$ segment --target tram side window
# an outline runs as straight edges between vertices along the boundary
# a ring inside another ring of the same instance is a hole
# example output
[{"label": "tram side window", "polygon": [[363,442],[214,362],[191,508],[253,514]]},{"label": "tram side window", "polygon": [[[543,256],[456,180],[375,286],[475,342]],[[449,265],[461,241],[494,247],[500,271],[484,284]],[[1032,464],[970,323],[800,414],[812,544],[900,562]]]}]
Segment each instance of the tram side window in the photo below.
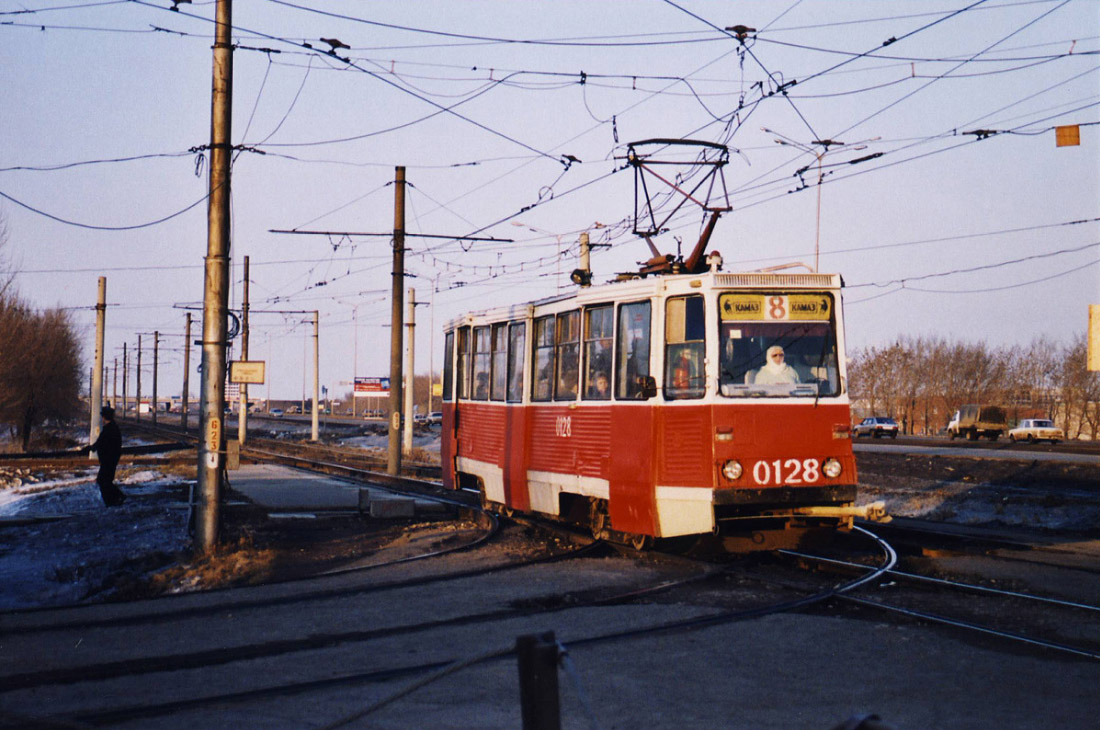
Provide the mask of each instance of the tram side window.
[{"label": "tram side window", "polygon": [[470,367],[470,329],[465,327],[458,330],[458,353],[456,361],[457,398],[464,399],[469,397],[469,381],[468,379]]},{"label": "tram side window", "polygon": [[554,400],[576,400],[579,376],[580,322],[580,312],[575,310],[557,315],[555,343],[557,374],[554,395]]},{"label": "tram side window", "polygon": [[610,400],[611,396],[610,380],[613,334],[613,311],[611,305],[586,308],[584,315],[584,359],[585,365],[584,398],[596,400]]},{"label": "tram side window", "polygon": [[665,366],[664,383],[666,399],[702,398],[705,393],[704,357],[705,353],[705,329],[704,300],[700,294],[684,297],[669,298],[666,305],[665,350]]},{"label": "tram side window", "polygon": [[618,331],[617,336],[615,392],[618,399],[641,399],[646,397],[643,381],[650,376],[650,336],[651,306],[649,301],[620,305],[618,316]]},{"label": "tram side window", "polygon": [[454,345],[454,332],[448,332],[445,336],[444,367],[443,376],[443,400],[448,402],[452,400],[452,391],[454,371],[453,363]]},{"label": "tram side window", "polygon": [[523,388],[524,361],[526,334],[526,323],[512,323],[509,327],[509,335],[507,386],[507,401],[512,402],[518,402],[522,400]]},{"label": "tram side window", "polygon": [[472,384],[473,388],[472,399],[477,400],[487,400],[489,392],[490,362],[490,330],[488,326],[473,328],[473,353]]},{"label": "tram side window", "polygon": [[552,387],[554,375],[554,332],[555,320],[554,316],[548,316],[535,321],[534,364],[534,370],[532,400],[537,401],[550,401],[552,394]]},{"label": "tram side window", "polygon": [[507,383],[507,325],[503,324],[492,325],[491,385],[490,394],[491,400],[504,401]]}]

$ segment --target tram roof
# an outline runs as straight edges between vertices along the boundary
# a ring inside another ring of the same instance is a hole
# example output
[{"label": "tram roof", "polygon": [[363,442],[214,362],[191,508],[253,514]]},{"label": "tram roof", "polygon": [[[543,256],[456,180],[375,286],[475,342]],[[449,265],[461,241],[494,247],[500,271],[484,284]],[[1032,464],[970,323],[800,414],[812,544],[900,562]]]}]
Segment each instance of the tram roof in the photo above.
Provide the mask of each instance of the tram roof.
[{"label": "tram roof", "polygon": [[708,271],[701,274],[668,274],[619,280],[573,290],[542,299],[468,312],[445,323],[444,330],[450,330],[476,320],[504,321],[524,318],[536,309],[564,302],[579,305],[605,303],[610,300],[621,300],[665,294],[686,293],[703,289],[717,290],[728,289],[789,289],[835,290],[844,287],[841,274],[817,273],[738,272]]}]

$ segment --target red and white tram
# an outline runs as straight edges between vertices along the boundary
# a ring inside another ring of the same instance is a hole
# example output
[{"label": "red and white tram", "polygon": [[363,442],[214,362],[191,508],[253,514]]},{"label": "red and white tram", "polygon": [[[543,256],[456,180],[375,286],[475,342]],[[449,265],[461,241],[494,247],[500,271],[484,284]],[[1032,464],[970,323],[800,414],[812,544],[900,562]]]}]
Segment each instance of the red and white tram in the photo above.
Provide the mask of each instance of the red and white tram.
[{"label": "red and white tram", "polygon": [[590,525],[593,532],[640,546],[649,539],[717,533],[731,550],[793,546],[811,528],[851,527],[857,484],[846,382],[840,275],[811,273],[724,273],[716,256],[709,270],[618,281],[535,302],[469,314],[446,324],[442,456],[444,483],[451,488],[474,487],[493,508],[539,513]]}]

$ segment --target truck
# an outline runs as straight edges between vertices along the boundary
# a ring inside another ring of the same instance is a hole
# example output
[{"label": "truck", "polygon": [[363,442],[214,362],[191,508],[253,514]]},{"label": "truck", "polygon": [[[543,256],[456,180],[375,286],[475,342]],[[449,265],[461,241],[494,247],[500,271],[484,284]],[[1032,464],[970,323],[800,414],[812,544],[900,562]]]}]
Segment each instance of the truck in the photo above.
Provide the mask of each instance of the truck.
[{"label": "truck", "polygon": [[964,437],[970,440],[976,440],[983,436],[994,442],[1007,430],[1007,417],[1003,408],[996,406],[969,404],[960,407],[955,413],[947,428],[948,434],[951,439]]}]

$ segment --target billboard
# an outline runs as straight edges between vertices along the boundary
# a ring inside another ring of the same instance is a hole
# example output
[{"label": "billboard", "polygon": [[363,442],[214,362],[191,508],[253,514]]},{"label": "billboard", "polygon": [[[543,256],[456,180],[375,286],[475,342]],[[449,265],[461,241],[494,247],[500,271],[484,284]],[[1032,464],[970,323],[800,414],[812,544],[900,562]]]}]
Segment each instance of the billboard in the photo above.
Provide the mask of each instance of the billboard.
[{"label": "billboard", "polygon": [[390,389],[390,377],[354,377],[354,397],[388,397]]}]

